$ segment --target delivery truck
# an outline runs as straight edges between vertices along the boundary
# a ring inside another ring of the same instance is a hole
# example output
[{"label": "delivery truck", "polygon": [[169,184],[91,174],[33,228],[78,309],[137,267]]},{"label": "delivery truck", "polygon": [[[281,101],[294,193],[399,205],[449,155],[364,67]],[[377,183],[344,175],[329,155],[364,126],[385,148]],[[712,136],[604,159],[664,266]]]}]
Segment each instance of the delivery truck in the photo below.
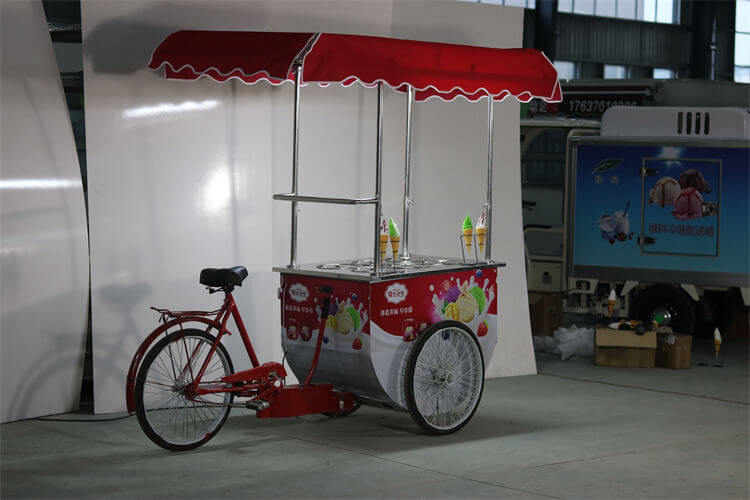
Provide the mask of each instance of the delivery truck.
[{"label": "delivery truck", "polygon": [[727,327],[734,312],[734,294],[739,294],[747,307],[750,303],[750,114],[746,108],[630,107],[614,106],[603,113],[600,136],[571,136],[568,142],[566,180],[561,282],[566,298],[566,310],[574,312],[607,313],[607,298],[614,289],[617,296],[615,315],[646,320],[660,314],[673,329],[686,333]]}]

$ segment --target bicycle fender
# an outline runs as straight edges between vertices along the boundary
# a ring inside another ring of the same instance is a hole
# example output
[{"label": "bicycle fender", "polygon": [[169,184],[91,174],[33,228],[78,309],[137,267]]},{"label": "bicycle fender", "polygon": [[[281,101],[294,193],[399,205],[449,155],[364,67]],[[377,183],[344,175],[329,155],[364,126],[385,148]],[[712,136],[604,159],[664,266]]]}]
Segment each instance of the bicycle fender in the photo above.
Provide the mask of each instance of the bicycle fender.
[{"label": "bicycle fender", "polygon": [[179,325],[183,327],[187,324],[195,322],[202,323],[209,326],[207,330],[213,327],[220,331],[221,329],[221,324],[214,320],[201,316],[184,316],[167,322],[154,329],[141,343],[135,353],[131,361],[127,376],[126,387],[126,403],[128,415],[135,413],[135,383],[138,371],[142,360],[151,345],[160,335],[165,334],[173,327]]}]

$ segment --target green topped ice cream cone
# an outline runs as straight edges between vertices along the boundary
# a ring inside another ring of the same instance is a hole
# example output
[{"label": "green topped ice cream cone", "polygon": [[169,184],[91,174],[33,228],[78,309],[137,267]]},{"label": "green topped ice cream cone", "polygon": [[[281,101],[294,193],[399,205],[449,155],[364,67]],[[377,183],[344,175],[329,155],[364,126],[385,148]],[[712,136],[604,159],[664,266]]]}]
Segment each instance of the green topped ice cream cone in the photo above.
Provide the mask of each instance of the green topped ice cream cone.
[{"label": "green topped ice cream cone", "polygon": [[463,221],[462,229],[463,239],[468,252],[471,252],[472,240],[473,231],[473,227],[472,220],[468,214]]}]

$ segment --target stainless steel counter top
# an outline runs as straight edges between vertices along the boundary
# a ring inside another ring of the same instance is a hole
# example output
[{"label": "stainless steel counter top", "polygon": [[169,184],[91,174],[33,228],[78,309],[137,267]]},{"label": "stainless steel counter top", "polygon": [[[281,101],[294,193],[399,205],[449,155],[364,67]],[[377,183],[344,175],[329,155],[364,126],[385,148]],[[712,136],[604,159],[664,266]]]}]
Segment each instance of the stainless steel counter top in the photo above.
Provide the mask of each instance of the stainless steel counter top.
[{"label": "stainless steel counter top", "polygon": [[506,263],[496,262],[491,263],[470,261],[464,262],[460,259],[418,255],[412,255],[408,260],[400,259],[394,264],[393,260],[389,258],[383,262],[383,270],[380,276],[374,276],[372,259],[365,258],[332,262],[301,265],[297,268],[285,267],[274,267],[272,271],[276,272],[348,280],[370,282],[388,281],[416,276],[474,269],[479,269],[495,267],[504,267]]}]

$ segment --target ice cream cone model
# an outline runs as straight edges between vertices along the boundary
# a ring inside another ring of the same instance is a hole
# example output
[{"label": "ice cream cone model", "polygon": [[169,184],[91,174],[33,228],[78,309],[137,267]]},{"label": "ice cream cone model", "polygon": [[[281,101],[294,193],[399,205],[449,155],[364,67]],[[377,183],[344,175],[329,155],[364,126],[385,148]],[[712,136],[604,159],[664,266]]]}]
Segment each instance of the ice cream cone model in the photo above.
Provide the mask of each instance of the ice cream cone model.
[{"label": "ice cream cone model", "polygon": [[381,261],[384,261],[387,249],[389,238],[388,225],[385,219],[383,219],[381,225],[380,229],[379,242],[379,249],[381,256]]},{"label": "ice cream cone model", "polygon": [[477,222],[475,230],[477,237],[477,245],[478,243],[480,253],[484,253],[483,252],[487,230],[485,219],[485,214],[486,213],[482,212]]},{"label": "ice cream cone model", "polygon": [[613,310],[616,303],[616,297],[615,290],[611,288],[608,298],[608,312],[609,318],[612,318]]},{"label": "ice cream cone model", "polygon": [[718,361],[720,351],[722,342],[722,337],[720,333],[718,328],[716,328],[714,332],[715,359]]},{"label": "ice cream cone model", "polygon": [[400,233],[393,219],[391,218],[389,223],[388,228],[392,249],[394,263],[397,259],[399,250],[400,240]]},{"label": "ice cream cone model", "polygon": [[473,227],[471,219],[469,215],[467,215],[463,222],[462,228],[463,240],[468,252],[471,252],[472,240],[473,231]]}]

